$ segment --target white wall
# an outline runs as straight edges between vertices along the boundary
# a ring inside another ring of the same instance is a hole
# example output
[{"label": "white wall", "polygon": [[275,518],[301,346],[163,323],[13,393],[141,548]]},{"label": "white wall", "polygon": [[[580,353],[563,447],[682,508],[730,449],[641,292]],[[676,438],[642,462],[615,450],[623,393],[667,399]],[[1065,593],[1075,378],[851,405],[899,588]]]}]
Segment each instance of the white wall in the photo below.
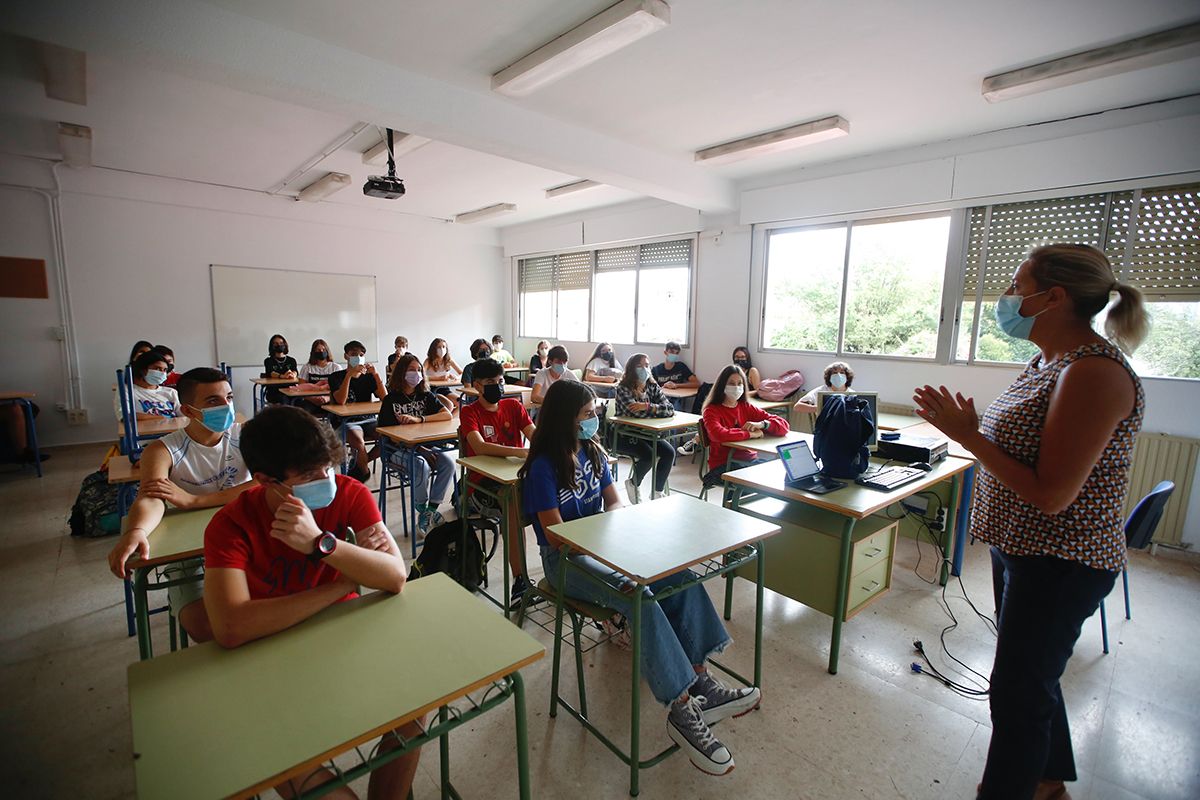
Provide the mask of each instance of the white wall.
[{"label": "white wall", "polygon": [[[211,364],[215,357],[209,267],[210,263],[377,275],[380,342],[367,342],[372,357],[385,358],[395,335],[403,334],[422,352],[435,335],[449,339],[455,355],[465,354],[470,338],[503,329],[507,280],[496,232],[407,218],[388,209],[370,213],[326,203],[313,205],[234,190],[94,170],[64,171],[62,204],[70,288],[82,371],[82,385],[91,425],[68,428],[53,404],[64,398],[58,357],[39,342],[58,321],[53,301],[39,301],[46,309],[4,317],[5,338],[14,348],[5,384],[36,390],[43,410],[38,429],[47,444],[115,440],[110,387],[133,342],[142,338],[173,347],[180,367]],[[46,257],[50,249],[46,213],[35,195],[5,190],[0,193],[0,226],[7,254]],[[238,408],[250,413],[250,369],[234,373]],[[0,183],[29,179],[27,165],[0,160]],[[302,360],[309,343],[290,340],[292,354]],[[263,297],[263,303],[287,302],[285,289],[275,297]],[[330,341],[336,352],[343,341]]]}]

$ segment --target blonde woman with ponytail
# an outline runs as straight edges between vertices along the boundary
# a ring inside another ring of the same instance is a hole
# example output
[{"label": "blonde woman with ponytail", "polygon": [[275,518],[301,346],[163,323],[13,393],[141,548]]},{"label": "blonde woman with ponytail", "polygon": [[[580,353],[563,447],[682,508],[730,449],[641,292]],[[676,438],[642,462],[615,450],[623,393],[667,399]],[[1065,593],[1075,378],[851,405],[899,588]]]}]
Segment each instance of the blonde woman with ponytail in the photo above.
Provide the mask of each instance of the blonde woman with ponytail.
[{"label": "blonde woman with ponytail", "polygon": [[[1066,712],[1059,683],[1083,624],[1111,589],[1126,559],[1122,512],[1135,436],[1142,426],[1144,397],[1140,380],[1126,359],[1146,336],[1148,320],[1140,291],[1117,280],[1105,255],[1093,247],[1068,243],[1035,247],[1017,270],[1009,289],[996,305],[997,323],[1012,337],[1029,339],[1041,349],[1011,386],[979,418],[972,398],[927,385],[914,391],[919,415],[971,451],[981,464],[970,525],[971,535],[990,543],[998,622],[997,648],[991,679],[990,697],[993,732],[978,799],[1068,798],[1065,783],[1077,779]],[[1117,295],[1100,336],[1092,327],[1092,321]]]}]

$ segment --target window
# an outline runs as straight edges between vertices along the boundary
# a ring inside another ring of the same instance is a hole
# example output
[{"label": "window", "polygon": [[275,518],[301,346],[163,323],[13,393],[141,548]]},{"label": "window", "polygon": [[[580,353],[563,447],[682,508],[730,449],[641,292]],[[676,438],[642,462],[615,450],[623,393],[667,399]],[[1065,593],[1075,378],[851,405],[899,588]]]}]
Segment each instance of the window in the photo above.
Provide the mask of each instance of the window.
[{"label": "window", "polygon": [[[994,317],[996,299],[1007,290],[1012,276],[1033,244],[1045,241],[1090,244],[1105,250],[1119,279],[1143,290],[1151,318],[1150,334],[1130,361],[1142,375],[1200,378],[1200,358],[1193,343],[1200,340],[1200,185],[1141,189],[972,208],[969,213],[960,326],[955,350],[958,360],[988,362],[1025,362],[1038,351],[1031,342],[1009,338],[999,329]],[[1096,330],[1103,331],[1103,313],[1095,321]]]},{"label": "window", "polygon": [[605,341],[622,344],[661,344],[671,340],[687,345],[689,330],[693,240],[687,239],[519,259],[518,265],[520,335],[571,341]]},{"label": "window", "polygon": [[950,226],[950,213],[772,230],[768,235],[763,314],[763,344],[765,348],[928,358],[936,357],[943,281],[945,276]]}]

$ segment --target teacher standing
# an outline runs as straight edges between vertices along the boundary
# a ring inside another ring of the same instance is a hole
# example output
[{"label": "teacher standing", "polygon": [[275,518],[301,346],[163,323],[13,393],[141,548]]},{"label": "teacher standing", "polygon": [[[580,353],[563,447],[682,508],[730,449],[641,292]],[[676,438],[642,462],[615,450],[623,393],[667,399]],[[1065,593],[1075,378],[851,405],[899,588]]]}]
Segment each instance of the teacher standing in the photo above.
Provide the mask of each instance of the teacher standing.
[{"label": "teacher standing", "polygon": [[[1057,244],[1034,248],[995,307],[998,324],[1010,336],[1031,341],[1041,349],[1013,384],[978,418],[972,398],[927,386],[914,390],[919,415],[974,453],[981,465],[970,528],[972,536],[990,543],[998,613],[997,649],[991,679],[990,704],[993,729],[979,799],[1068,798],[1064,783],[1077,778],[1065,706],[1059,682],[1083,625],[1110,591],[1127,558],[1122,516],[1135,437],[1143,422],[1144,396],[1140,381],[1122,353],[1133,353],[1149,325],[1140,291],[1116,280],[1105,254],[1087,245]],[[1107,306],[1114,292],[1119,296],[1105,319],[1106,338],[1093,331],[1092,319]]]}]

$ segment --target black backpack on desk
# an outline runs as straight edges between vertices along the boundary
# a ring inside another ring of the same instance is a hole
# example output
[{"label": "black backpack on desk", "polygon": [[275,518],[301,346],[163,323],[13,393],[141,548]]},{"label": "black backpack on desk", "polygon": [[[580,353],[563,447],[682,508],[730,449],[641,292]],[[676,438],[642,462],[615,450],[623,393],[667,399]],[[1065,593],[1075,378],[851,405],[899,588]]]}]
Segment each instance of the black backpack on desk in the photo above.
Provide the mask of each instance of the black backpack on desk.
[{"label": "black backpack on desk", "polygon": [[813,453],[821,462],[823,474],[838,478],[855,478],[866,470],[869,464],[869,452],[867,445],[874,431],[875,423],[867,400],[853,395],[834,394],[826,397],[820,414],[817,418],[814,427]]}]

